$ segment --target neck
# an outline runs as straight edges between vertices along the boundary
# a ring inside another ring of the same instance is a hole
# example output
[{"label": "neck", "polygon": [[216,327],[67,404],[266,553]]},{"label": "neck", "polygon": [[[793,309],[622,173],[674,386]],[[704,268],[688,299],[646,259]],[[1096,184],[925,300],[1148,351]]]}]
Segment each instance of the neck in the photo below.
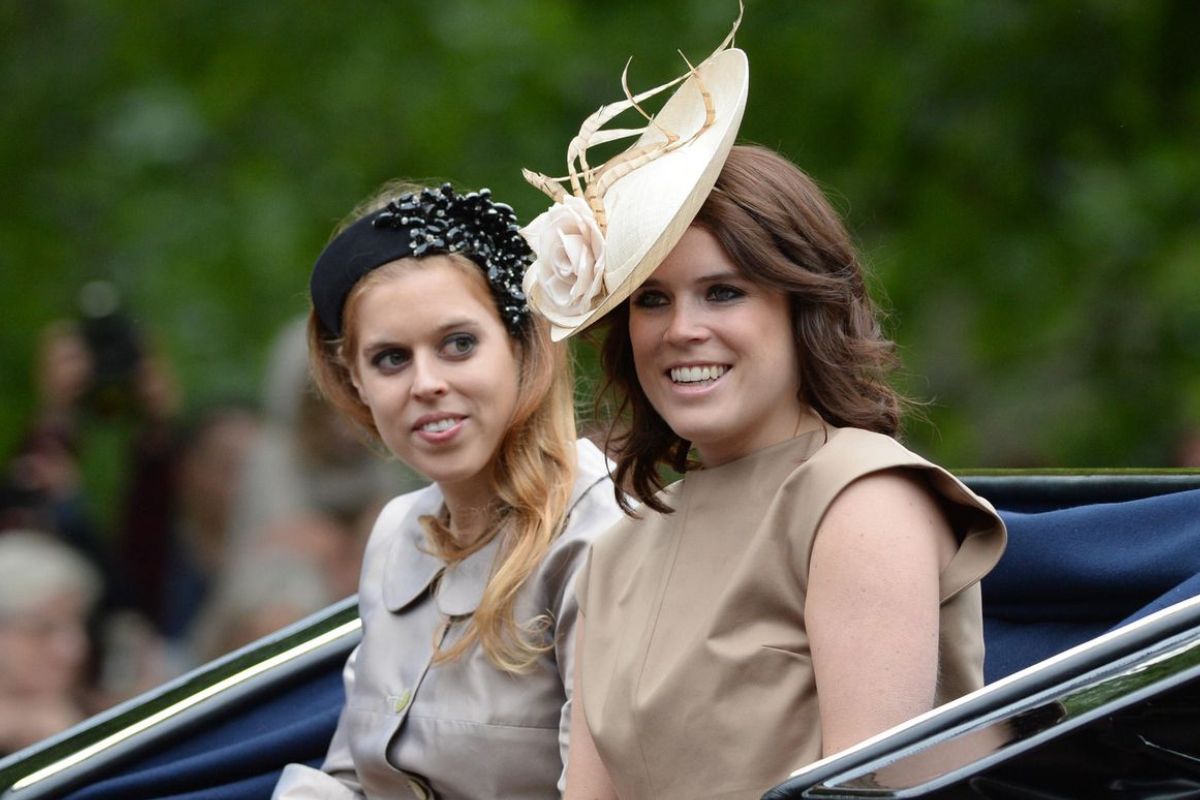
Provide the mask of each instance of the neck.
[{"label": "neck", "polygon": [[818,414],[806,405],[800,405],[796,410],[795,420],[776,426],[771,435],[765,436],[749,444],[743,441],[719,442],[707,446],[696,445],[696,450],[702,465],[707,468],[713,468],[749,455],[763,449],[800,436],[822,427],[825,423]]},{"label": "neck", "polygon": [[821,428],[825,426],[824,420],[813,410],[809,406],[805,405],[801,407],[791,438],[795,438],[802,435]]},{"label": "neck", "polygon": [[449,531],[459,546],[464,547],[473,543],[488,530],[490,519],[490,509],[492,494],[489,483],[485,481],[474,481],[469,484],[451,484],[439,483],[445,507],[449,515]]}]

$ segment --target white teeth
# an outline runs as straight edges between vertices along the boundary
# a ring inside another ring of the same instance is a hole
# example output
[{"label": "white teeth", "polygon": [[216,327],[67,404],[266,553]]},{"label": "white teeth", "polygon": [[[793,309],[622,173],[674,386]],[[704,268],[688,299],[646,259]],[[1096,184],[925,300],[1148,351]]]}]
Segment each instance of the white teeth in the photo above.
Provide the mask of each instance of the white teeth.
[{"label": "white teeth", "polygon": [[697,383],[713,381],[724,375],[728,370],[727,366],[712,365],[710,366],[696,366],[671,368],[670,373],[671,380],[676,383]]},{"label": "white teeth", "polygon": [[454,418],[444,418],[421,426],[422,431],[434,433],[442,432],[448,430],[457,424],[458,420]]}]

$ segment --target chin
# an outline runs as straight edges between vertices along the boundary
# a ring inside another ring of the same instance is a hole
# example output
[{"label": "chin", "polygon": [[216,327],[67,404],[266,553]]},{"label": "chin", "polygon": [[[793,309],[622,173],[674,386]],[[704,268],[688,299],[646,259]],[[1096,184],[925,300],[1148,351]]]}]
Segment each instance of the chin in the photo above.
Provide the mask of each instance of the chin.
[{"label": "chin", "polygon": [[453,467],[441,466],[433,466],[425,465],[424,468],[418,468],[418,470],[433,482],[440,484],[452,484],[460,482],[466,479],[470,476],[470,472],[465,469],[457,469]]},{"label": "chin", "polygon": [[679,436],[694,442],[698,438],[711,438],[715,435],[721,435],[726,426],[721,423],[725,416],[709,409],[689,408],[673,408],[668,414],[659,413],[668,426]]},{"label": "chin", "polygon": [[453,485],[470,481],[476,478],[482,473],[484,465],[480,464],[457,462],[459,463],[426,464],[424,469],[417,469],[432,481],[439,484]]}]

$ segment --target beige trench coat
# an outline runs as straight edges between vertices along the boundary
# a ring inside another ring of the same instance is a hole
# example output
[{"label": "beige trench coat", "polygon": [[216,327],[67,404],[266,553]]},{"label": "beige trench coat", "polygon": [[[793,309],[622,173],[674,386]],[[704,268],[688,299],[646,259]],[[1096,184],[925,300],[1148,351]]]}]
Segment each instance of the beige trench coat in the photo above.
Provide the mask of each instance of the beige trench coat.
[{"label": "beige trench coat", "polygon": [[567,527],[517,598],[517,620],[530,621],[549,611],[553,621],[553,648],[544,654],[530,673],[517,677],[496,669],[477,646],[455,662],[431,665],[436,635],[445,619],[452,620],[444,642],[451,643],[479,604],[500,544],[498,540],[451,568],[424,550],[419,516],[436,513],[442,501],[436,485],[396,498],[382,511],[367,545],[358,599],[365,635],[344,668],[347,699],[322,770],[292,763],[284,771],[273,796],[280,799],[381,797],[522,799],[559,797],[568,741],[574,632],[577,610],[574,583],[591,541],[620,518],[604,457],[592,443],[580,439],[578,472]]}]

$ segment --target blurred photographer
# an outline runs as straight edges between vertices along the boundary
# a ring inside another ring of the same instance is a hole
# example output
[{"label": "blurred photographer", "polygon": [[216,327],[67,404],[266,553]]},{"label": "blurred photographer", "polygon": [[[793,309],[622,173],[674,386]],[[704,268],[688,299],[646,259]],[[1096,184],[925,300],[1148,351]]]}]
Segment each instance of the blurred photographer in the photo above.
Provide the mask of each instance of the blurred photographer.
[{"label": "blurred photographer", "polygon": [[[81,556],[98,576],[100,587],[89,628],[93,638],[89,673],[121,685],[100,687],[108,697],[119,699],[163,675],[147,676],[127,668],[114,671],[113,664],[140,665],[154,662],[162,645],[152,628],[160,598],[145,590],[147,585],[160,586],[169,545],[167,539],[176,506],[176,424],[182,398],[170,367],[123,310],[113,285],[95,281],[80,291],[80,317],[50,323],[41,334],[33,371],[36,405],[25,433],[0,472],[0,532],[21,529],[44,532]],[[84,452],[115,462],[117,469],[96,470]],[[115,509],[110,519],[100,519],[96,508]]]},{"label": "blurred photographer", "polygon": [[83,286],[79,299],[81,315],[80,330],[87,349],[92,369],[84,398],[89,409],[102,417],[113,418],[152,409],[139,408],[142,373],[146,366],[144,355],[145,347],[140,333],[130,318],[122,312],[119,295],[111,283],[96,281]]},{"label": "blurred photographer", "polygon": [[93,361],[78,324],[59,320],[43,330],[34,364],[34,380],[37,404],[31,423],[5,467],[0,503],[0,528],[29,528],[53,532],[100,568],[107,560],[98,529],[91,517],[83,491],[79,456],[80,418],[79,409],[92,383]]},{"label": "blurred photographer", "polygon": [[[99,567],[112,589],[113,553],[93,516],[94,497],[88,500],[81,473],[81,454],[86,429],[94,422],[102,424],[117,422],[132,424],[130,488],[149,482],[138,489],[135,517],[161,518],[167,511],[163,506],[171,477],[173,424],[179,408],[179,388],[163,360],[148,350],[141,334],[120,308],[119,295],[110,283],[99,281],[86,285],[80,293],[80,318],[50,323],[41,335],[33,376],[37,404],[29,426],[5,468],[0,484],[0,527],[26,527],[53,532]],[[113,599],[108,591],[105,605]]]}]

